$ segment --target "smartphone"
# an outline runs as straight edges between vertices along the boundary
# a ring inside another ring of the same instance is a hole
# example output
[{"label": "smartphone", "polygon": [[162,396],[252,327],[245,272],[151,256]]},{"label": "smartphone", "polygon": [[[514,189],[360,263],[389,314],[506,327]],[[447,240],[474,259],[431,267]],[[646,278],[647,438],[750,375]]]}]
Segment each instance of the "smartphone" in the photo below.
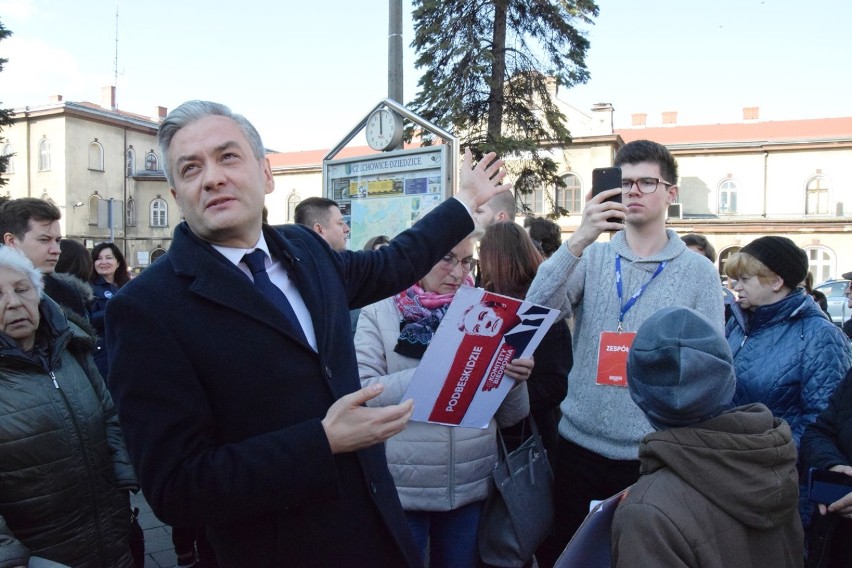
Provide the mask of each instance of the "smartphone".
[{"label": "smartphone", "polygon": [[833,503],[848,494],[852,492],[852,477],[840,472],[811,468],[809,471],[809,499],[810,501],[827,505]]},{"label": "smartphone", "polygon": [[[594,168],[592,171],[592,196],[596,195],[604,191],[618,187],[620,188],[622,183],[622,172],[620,167],[616,166],[602,168]],[[605,200],[620,203],[621,203],[621,193],[620,193]],[[622,223],[623,221],[618,218],[610,218],[607,222]]]}]

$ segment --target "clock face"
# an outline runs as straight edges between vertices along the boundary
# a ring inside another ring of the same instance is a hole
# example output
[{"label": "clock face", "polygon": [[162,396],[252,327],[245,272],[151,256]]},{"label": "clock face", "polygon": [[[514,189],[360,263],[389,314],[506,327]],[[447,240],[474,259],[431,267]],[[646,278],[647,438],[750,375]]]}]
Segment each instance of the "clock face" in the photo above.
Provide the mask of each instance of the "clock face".
[{"label": "clock face", "polygon": [[370,147],[376,150],[382,151],[396,147],[402,141],[402,121],[400,117],[387,108],[379,109],[372,113],[368,119],[365,129],[366,140]]}]

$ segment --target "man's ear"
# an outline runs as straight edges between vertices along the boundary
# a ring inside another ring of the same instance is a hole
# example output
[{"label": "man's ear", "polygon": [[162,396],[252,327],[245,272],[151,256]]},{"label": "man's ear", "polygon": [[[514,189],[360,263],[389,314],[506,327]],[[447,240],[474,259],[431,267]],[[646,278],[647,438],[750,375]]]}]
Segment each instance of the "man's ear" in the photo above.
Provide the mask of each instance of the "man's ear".
[{"label": "man's ear", "polygon": [[674,185],[669,188],[669,198],[668,203],[671,204],[676,202],[679,194],[679,187],[676,185]]},{"label": "man's ear", "polygon": [[508,220],[509,218],[508,214],[505,211],[501,211],[496,214],[495,218],[496,222],[503,222]]},{"label": "man's ear", "polygon": [[321,235],[324,233],[324,229],[323,225],[317,222],[318,223],[314,223],[313,228],[314,232]]},{"label": "man's ear", "polygon": [[6,232],[3,236],[3,244],[12,247],[16,247],[18,239],[11,233]]}]

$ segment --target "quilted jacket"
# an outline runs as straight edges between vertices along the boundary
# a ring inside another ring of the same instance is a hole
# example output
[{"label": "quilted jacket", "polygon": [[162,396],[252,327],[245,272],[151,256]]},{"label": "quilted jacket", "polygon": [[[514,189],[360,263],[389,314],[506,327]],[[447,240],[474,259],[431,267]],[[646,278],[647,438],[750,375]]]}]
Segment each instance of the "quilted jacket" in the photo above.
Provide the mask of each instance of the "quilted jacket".
[{"label": "quilted jacket", "polygon": [[[409,421],[404,430],[385,442],[388,465],[397,488],[403,509],[410,511],[449,511],[486,498],[491,484],[491,474],[497,463],[497,428],[516,424],[530,413],[527,385],[522,384],[510,391],[486,429],[452,427],[429,423]],[[362,386],[380,383],[386,387],[380,395],[368,401],[367,406],[386,406],[400,402],[420,361],[394,352],[400,329],[401,317],[392,297],[362,308],[355,337],[355,346]]]},{"label": "quilted jacket", "polygon": [[803,431],[827,405],[828,399],[852,364],[849,342],[842,332],[832,323],[809,295],[798,289],[777,303],[757,307],[753,312],[746,313],[737,305],[733,305],[733,317],[727,322],[726,335],[733,354],[737,385],[734,401],[736,405],[764,403],[776,417],[783,418],[790,425],[797,448]]},{"label": "quilted jacket", "polygon": [[92,338],[76,325],[67,321],[59,306],[44,296],[39,307],[41,316],[35,357],[23,352],[15,341],[0,332],[0,568],[25,565],[32,555],[75,567],[129,567],[133,565],[129,550],[130,507],[127,490],[138,486],[125,449],[112,400],[91,358]]}]

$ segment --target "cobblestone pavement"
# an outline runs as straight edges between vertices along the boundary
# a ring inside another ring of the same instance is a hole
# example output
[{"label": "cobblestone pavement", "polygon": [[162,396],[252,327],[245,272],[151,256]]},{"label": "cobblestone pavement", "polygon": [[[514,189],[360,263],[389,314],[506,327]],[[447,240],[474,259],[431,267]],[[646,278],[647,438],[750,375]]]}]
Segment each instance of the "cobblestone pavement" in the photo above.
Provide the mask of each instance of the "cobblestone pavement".
[{"label": "cobblestone pavement", "polygon": [[171,539],[171,528],[155,517],[140,491],[137,495],[131,494],[131,506],[140,508],[140,512],[138,520],[144,532],[145,542],[145,568],[171,568],[176,567],[176,558]]}]

